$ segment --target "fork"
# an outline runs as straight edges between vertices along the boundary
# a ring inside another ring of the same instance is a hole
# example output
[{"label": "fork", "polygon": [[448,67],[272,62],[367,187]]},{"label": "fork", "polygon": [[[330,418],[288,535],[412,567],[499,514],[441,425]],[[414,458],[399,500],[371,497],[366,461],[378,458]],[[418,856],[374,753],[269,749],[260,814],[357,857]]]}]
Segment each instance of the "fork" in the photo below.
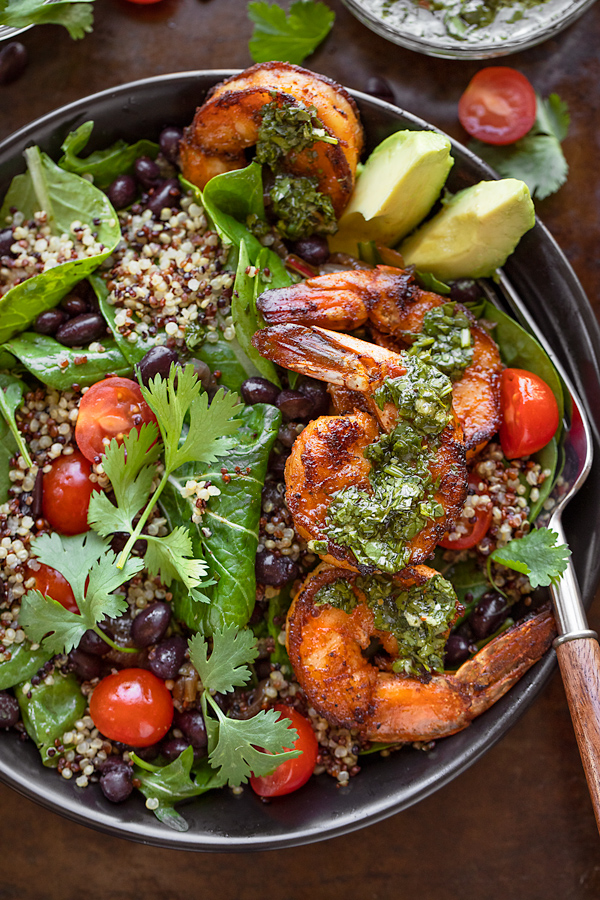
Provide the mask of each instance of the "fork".
[{"label": "fork", "polygon": [[[573,565],[570,558],[565,571],[559,581],[550,587],[558,633],[553,645],[556,651],[567,700],[595,814],[597,825],[600,831],[600,647],[597,633],[589,629]],[[565,410],[563,449],[565,457],[560,494],[554,489],[552,496],[556,503],[547,526],[558,534],[558,543],[566,543],[561,515],[569,501],[579,490],[590,472],[593,458],[593,445],[589,423],[580,399],[564,369],[505,274],[500,271],[498,283],[502,297],[521,324],[538,340],[550,358],[563,381],[569,395],[571,410]],[[498,306],[498,295],[485,283],[484,290],[488,298]]]}]

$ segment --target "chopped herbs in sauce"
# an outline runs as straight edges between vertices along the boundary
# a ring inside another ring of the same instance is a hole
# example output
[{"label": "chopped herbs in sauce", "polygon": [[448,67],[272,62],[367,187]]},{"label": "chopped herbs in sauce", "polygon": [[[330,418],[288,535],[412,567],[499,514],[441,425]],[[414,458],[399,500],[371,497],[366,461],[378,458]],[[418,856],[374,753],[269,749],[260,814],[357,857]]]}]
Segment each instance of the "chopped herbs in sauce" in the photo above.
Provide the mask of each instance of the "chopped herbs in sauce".
[{"label": "chopped herbs in sauce", "polygon": [[424,316],[422,331],[416,338],[409,351],[410,354],[426,354],[426,359],[450,378],[453,382],[459,380],[467,367],[471,364],[473,358],[472,337],[469,318],[452,301],[430,309]]},{"label": "chopped herbs in sauce", "polygon": [[[443,373],[417,357],[406,357],[407,374],[398,379],[387,379],[375,396],[378,401],[392,400],[402,418],[392,434],[384,435],[364,450],[364,454],[372,466],[369,478],[371,491],[363,490],[354,485],[335,493],[327,512],[326,530],[327,540],[352,550],[359,564],[373,566],[386,573],[398,572],[410,562],[410,550],[407,544],[422,531],[428,522],[443,515],[444,510],[434,497],[438,486],[433,480],[429,469],[439,434],[451,419],[451,382]],[[319,541],[314,543],[315,552],[322,552]]]},{"label": "chopped herbs in sauce", "polygon": [[270,191],[272,213],[276,218],[276,226],[284,237],[294,240],[316,233],[323,234],[333,234],[337,229],[337,222],[330,197],[317,190],[318,179],[280,174],[275,177],[275,182]]},{"label": "chopped herbs in sauce", "polygon": [[[377,629],[392,633],[398,642],[398,654],[392,665],[392,671],[409,675],[419,675],[426,671],[442,671],[447,635],[456,615],[456,594],[450,582],[438,574],[422,585],[415,585],[403,590],[391,580],[381,576],[357,577],[354,584],[364,595],[367,604],[374,614],[374,624]],[[359,602],[348,579],[341,579],[322,587],[315,596],[317,605],[329,604],[350,614]]]},{"label": "chopped herbs in sauce", "polygon": [[302,152],[318,141],[337,144],[337,139],[329,135],[318,118],[316,108],[299,103],[298,105],[281,105],[275,100],[263,107],[261,111],[261,123],[259,127],[256,149],[256,158],[259,163],[267,165],[275,172],[280,169],[284,160],[292,154]]}]

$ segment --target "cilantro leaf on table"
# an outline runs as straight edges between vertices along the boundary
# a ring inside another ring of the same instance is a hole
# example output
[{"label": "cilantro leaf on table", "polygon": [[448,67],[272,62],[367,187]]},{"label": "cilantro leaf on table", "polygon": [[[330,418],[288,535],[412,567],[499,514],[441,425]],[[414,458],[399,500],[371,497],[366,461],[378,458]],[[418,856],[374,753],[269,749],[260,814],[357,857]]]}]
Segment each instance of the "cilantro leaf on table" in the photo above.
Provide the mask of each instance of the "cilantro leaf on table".
[{"label": "cilantro leaf on table", "polygon": [[312,0],[298,0],[292,4],[288,14],[276,3],[271,4],[260,1],[248,3],[248,16],[256,24],[249,45],[250,52],[254,62],[284,61],[300,65],[325,38],[333,26],[335,15],[324,3]]},{"label": "cilantro leaf on table", "polygon": [[54,599],[44,596],[37,590],[29,590],[22,599],[19,623],[31,641],[41,644],[53,653],[68,652],[78,645],[85,631],[92,629],[100,634],[96,624],[106,617],[119,617],[127,608],[127,603],[123,596],[113,593],[121,584],[130,579],[143,568],[143,560],[131,557],[121,571],[115,568],[116,556],[94,531],[75,536],[60,536],[56,533],[41,535],[31,541],[32,554],[36,559],[60,572],[70,584],[79,610],[79,615],[69,611]]},{"label": "cilantro leaf on table", "polygon": [[506,546],[497,549],[490,555],[489,560],[521,573],[527,575],[533,588],[557,583],[567,566],[567,562],[571,552],[566,544],[557,545],[558,534],[547,528],[538,528],[521,538],[510,541]]},{"label": "cilantro leaf on table", "polygon": [[202,635],[198,633],[189,640],[190,658],[199,675],[205,689],[227,694],[237,686],[243,686],[249,681],[251,674],[248,665],[254,661],[258,654],[255,638],[251,630],[238,631],[234,625],[214,634],[212,654],[207,658],[208,646]]},{"label": "cilantro leaf on table", "polygon": [[60,0],[47,5],[46,0],[0,0],[0,25],[20,28],[40,24],[59,24],[67,28],[72,39],[80,39],[92,31],[93,23],[93,11],[91,5],[95,0]]},{"label": "cilantro leaf on table", "polygon": [[567,136],[570,118],[567,106],[556,94],[552,94],[546,101],[537,96],[537,117],[532,129],[521,139],[512,144],[501,146],[496,146],[477,141],[469,141],[469,148],[483,159],[503,177],[515,177],[525,182],[533,196],[541,200],[556,192],[565,183],[568,173],[568,166],[561,147],[561,142]]}]

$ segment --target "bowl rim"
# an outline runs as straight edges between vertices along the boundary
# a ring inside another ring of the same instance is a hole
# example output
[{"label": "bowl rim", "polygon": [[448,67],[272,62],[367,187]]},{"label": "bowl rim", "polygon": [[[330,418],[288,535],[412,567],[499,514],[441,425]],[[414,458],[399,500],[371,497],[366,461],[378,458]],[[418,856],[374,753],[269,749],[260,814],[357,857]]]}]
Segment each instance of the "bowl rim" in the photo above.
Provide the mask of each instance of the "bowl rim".
[{"label": "bowl rim", "polygon": [[[85,801],[84,791],[58,779],[55,774],[46,779],[38,758],[40,787],[24,772],[14,770],[0,752],[0,779],[19,793],[76,822],[116,836],[172,849],[227,851],[269,850],[305,844],[339,836],[382,820],[423,799],[463,772],[493,746],[534,700],[556,668],[555,652],[551,650],[494,707],[463,731],[440,743],[442,763],[424,771],[414,782],[399,788],[395,781],[389,783],[389,793],[378,790],[355,809],[328,811],[327,825],[310,823],[290,828],[283,834],[246,834],[234,837],[209,831],[200,835],[192,829],[184,833],[172,831],[157,821],[143,806],[142,797],[136,798],[136,816],[140,808],[145,816],[138,821],[120,821],[117,814],[122,807]],[[109,100],[116,102],[137,91],[158,85],[190,84],[197,80],[215,83],[240,71],[236,69],[214,69],[172,73],[141,79],[89,95],[48,113],[23,127],[0,142],[0,162],[7,153],[10,161],[43,129],[49,126],[64,127],[94,104]],[[584,292],[573,270],[549,232],[536,218],[535,232],[559,267],[581,311],[588,338],[594,346],[600,347],[600,330]],[[392,115],[392,123],[444,133],[416,115],[359,91],[351,90],[351,95],[368,108]],[[496,178],[496,173],[458,142],[449,137],[454,153],[478,172],[480,177]],[[596,569],[586,583],[586,600],[590,603],[600,574]],[[457,747],[466,744],[466,750],[444,762],[444,747]],[[326,797],[335,796],[336,786],[321,784],[318,788]],[[352,785],[339,791],[340,802],[352,792]],[[574,371],[575,381],[581,392],[581,383]],[[401,753],[418,753],[405,748]],[[597,374],[596,381],[600,392],[600,378]],[[210,800],[207,805],[210,816]]]}]

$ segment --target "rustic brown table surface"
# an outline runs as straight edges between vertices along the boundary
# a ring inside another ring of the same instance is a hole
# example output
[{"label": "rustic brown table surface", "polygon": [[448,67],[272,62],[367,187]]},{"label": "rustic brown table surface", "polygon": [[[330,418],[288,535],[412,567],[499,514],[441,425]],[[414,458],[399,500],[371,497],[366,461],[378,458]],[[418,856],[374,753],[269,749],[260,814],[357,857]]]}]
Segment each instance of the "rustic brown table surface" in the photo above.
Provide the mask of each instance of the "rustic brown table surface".
[{"label": "rustic brown table surface", "polygon": [[[413,808],[354,834],[308,846],[252,855],[195,854],[147,847],[96,833],[41,808],[0,785],[1,900],[79,900],[83,896],[125,900],[169,900],[207,896],[239,900],[273,897],[287,900],[328,897],[469,900],[581,900],[600,897],[600,843],[558,673],[540,697],[505,738],[464,774]],[[168,0],[146,7],[120,0],[95,0],[95,31],[75,44],[59,26],[40,26],[20,36],[31,57],[26,73],[9,87],[0,87],[0,139],[39,116],[87,94],[145,76],[201,68],[245,67],[251,63],[247,45],[251,30],[244,0]],[[567,254],[599,316],[597,290],[600,262],[600,186],[598,117],[600,102],[600,9],[598,5],[557,39],[502,61],[521,69],[544,96],[554,91],[568,102],[572,116],[570,133],[563,146],[571,168],[568,183],[556,195],[538,204],[538,213]],[[457,100],[471,76],[486,63],[437,60],[403,50],[372,34],[351,17],[339,0],[327,0],[338,16],[331,35],[306,64],[349,86],[364,90],[369,75],[383,75],[393,86],[398,104],[461,139],[465,138],[456,118]],[[600,602],[590,612],[590,625],[600,631]]]}]

